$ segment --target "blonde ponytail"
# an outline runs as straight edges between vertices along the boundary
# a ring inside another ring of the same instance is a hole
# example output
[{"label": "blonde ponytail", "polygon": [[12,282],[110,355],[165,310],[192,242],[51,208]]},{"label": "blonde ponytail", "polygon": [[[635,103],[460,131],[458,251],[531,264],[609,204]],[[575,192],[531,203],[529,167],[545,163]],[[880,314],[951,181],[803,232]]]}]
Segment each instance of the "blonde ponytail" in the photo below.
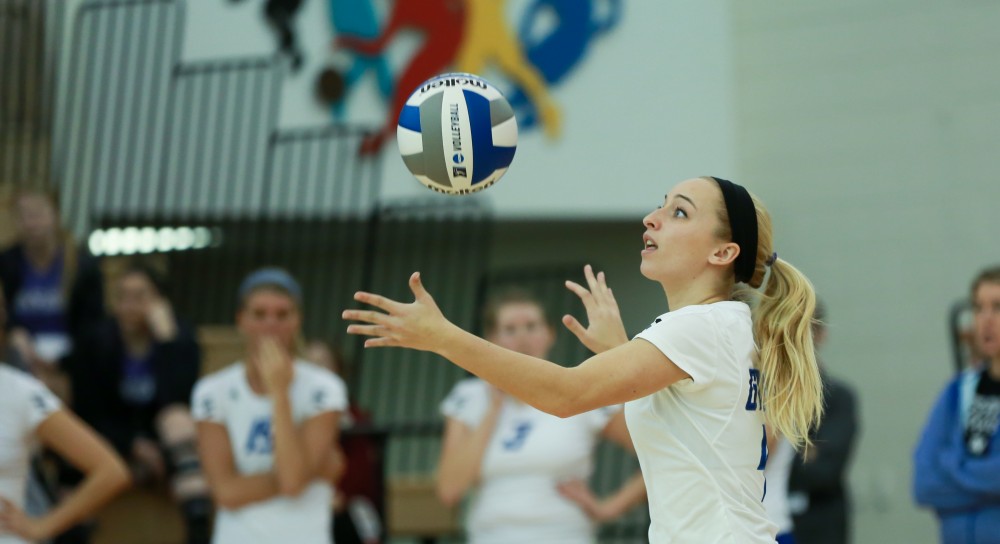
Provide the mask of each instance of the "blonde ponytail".
[{"label": "blonde ponytail", "polygon": [[819,422],[823,409],[823,391],[812,338],[812,320],[816,305],[814,291],[808,279],[792,265],[777,259],[771,266],[770,277],[754,311],[754,335],[759,347],[757,366],[761,373],[763,400],[766,420],[772,429],[783,435],[796,447],[812,445],[808,434]]},{"label": "blonde ponytail", "polygon": [[[814,289],[806,276],[788,262],[777,258],[773,251],[772,219],[760,199],[751,195],[756,209],[758,232],[758,243],[754,273],[748,284],[737,284],[733,297],[753,305],[753,333],[759,350],[756,365],[761,374],[761,389],[766,421],[769,427],[786,438],[797,448],[811,446],[809,434],[819,423],[823,410],[823,389],[813,343],[812,327],[816,304]],[[732,240],[724,205],[721,212],[722,237]]]}]

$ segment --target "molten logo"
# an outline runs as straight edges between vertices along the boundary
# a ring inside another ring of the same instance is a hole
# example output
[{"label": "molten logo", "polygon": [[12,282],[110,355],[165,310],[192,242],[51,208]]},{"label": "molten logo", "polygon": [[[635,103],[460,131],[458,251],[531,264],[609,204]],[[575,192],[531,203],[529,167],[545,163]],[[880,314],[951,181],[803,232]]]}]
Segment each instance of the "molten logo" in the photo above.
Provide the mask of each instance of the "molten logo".
[{"label": "molten logo", "polygon": [[432,80],[421,87],[420,92],[423,93],[442,86],[448,87],[459,86],[470,86],[479,88],[483,90],[487,90],[487,85],[484,81],[477,78],[469,77],[463,77],[459,76]]}]

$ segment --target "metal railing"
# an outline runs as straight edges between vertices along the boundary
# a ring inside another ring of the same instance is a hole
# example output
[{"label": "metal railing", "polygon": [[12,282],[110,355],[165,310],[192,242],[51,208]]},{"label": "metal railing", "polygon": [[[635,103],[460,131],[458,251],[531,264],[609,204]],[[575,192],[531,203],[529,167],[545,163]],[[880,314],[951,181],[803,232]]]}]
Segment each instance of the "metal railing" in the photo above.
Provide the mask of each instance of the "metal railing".
[{"label": "metal railing", "polygon": [[62,0],[0,0],[0,97],[0,183],[48,185],[54,100],[57,84],[56,75],[60,57],[66,9]]}]

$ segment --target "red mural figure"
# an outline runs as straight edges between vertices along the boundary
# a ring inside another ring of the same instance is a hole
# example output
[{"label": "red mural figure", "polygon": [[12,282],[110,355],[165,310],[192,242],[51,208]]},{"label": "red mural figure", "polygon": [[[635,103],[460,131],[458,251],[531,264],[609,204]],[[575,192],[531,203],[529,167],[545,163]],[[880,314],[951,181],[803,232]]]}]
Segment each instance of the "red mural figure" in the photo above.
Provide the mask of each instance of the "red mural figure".
[{"label": "red mural figure", "polygon": [[411,92],[422,82],[445,71],[453,62],[463,41],[466,13],[465,2],[461,0],[397,0],[386,26],[381,35],[372,41],[348,36],[338,38],[337,42],[340,46],[362,54],[373,55],[381,53],[400,29],[415,29],[422,32],[423,42],[399,77],[394,90],[391,107],[383,129],[362,143],[361,154],[371,154],[377,152],[387,139],[395,133],[398,116]]}]

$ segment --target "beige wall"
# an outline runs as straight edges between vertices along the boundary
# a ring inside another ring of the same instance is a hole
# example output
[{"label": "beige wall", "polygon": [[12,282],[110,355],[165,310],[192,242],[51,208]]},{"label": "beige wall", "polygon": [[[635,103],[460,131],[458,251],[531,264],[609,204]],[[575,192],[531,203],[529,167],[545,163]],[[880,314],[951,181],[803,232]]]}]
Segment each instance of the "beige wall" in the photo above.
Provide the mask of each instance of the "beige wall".
[{"label": "beige wall", "polygon": [[864,432],[852,479],[857,493],[857,542],[929,542],[936,526],[931,515],[912,506],[910,490],[911,451],[930,406],[950,371],[945,319],[948,306],[966,292],[968,282],[979,266],[1000,261],[996,208],[1000,200],[996,147],[1000,140],[1000,78],[995,59],[1000,46],[1000,3],[979,1],[851,0],[840,2],[733,2],[738,160],[743,179],[768,202],[776,216],[778,252],[805,269],[829,303],[833,328],[826,356],[833,371],[855,383],[861,396]]}]

